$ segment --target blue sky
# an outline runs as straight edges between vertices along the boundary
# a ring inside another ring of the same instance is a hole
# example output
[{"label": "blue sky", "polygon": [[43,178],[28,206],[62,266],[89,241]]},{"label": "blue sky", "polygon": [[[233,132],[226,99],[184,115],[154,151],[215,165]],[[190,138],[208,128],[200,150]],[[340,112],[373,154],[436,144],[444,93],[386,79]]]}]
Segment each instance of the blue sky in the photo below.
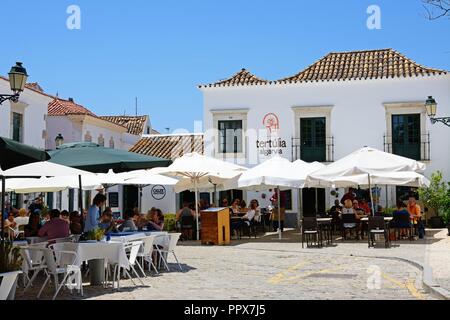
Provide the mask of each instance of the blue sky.
[{"label": "blue sky", "polygon": [[[30,75],[30,81],[37,81],[50,94],[58,93],[63,98],[72,97],[99,115],[134,114],[134,97],[139,96],[139,114],[150,114],[154,128],[166,133],[165,128],[193,130],[195,120],[202,120],[202,96],[196,85],[228,77],[244,67],[263,78],[274,79],[292,75],[331,51],[340,51],[385,48],[394,48],[421,64],[450,70],[450,45],[447,39],[450,29],[450,19],[444,19],[431,22],[426,20],[421,0],[348,0],[298,1],[229,0],[225,1],[203,0],[172,1],[132,0],[127,1],[83,0],[34,1],[2,0],[0,4],[0,33],[2,40],[0,55],[0,73],[5,75],[15,61],[23,61]],[[382,30],[370,30],[366,27],[367,7],[373,3],[381,7]],[[81,30],[66,29],[67,7],[72,4],[78,5],[81,10]]]}]

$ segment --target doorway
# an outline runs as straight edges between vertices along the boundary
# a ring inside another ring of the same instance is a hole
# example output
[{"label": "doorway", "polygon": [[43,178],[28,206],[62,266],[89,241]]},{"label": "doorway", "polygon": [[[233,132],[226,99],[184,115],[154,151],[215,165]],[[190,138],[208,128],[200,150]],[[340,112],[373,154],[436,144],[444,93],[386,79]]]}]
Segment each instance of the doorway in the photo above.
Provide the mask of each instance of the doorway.
[{"label": "doorway", "polygon": [[133,209],[139,207],[139,188],[135,186],[123,186],[123,209],[124,213],[126,209]]},{"label": "doorway", "polygon": [[[305,188],[302,191],[302,211],[304,217],[315,217],[317,214],[326,212],[325,203],[325,189]],[[317,202],[317,207],[315,206]]]}]

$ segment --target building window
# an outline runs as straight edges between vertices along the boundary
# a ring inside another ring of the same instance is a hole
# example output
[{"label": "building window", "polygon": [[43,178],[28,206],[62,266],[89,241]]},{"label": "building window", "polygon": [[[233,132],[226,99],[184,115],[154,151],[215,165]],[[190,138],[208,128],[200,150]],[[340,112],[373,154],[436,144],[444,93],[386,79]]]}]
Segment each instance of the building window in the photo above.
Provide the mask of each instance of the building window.
[{"label": "building window", "polygon": [[12,139],[18,142],[22,142],[23,140],[23,115],[19,113],[13,112],[12,115]]},{"label": "building window", "polygon": [[316,118],[300,118],[300,130],[301,134],[300,138],[301,142],[300,153],[301,160],[308,162],[312,162],[316,161],[321,162],[326,162],[326,117],[318,117]]},{"label": "building window", "polygon": [[397,155],[403,156],[412,159],[417,160],[421,160],[421,137],[420,114],[402,114],[398,115],[392,115],[392,152]]},{"label": "building window", "polygon": [[243,149],[242,144],[243,146],[242,124],[242,120],[228,120],[224,121],[218,121],[219,137],[219,153],[242,153]]},{"label": "building window", "polygon": [[113,137],[111,137],[109,143],[109,147],[112,149],[114,149],[115,146]]},{"label": "building window", "polygon": [[56,192],[56,208],[59,210],[61,210],[62,204],[62,191],[58,191],[60,192]]},{"label": "building window", "polygon": [[99,134],[101,135],[98,137],[98,143],[100,146],[104,146],[104,139],[103,134]]},{"label": "building window", "polygon": [[90,133],[90,131],[87,131],[84,137],[84,141],[87,142],[92,142],[92,137]]}]

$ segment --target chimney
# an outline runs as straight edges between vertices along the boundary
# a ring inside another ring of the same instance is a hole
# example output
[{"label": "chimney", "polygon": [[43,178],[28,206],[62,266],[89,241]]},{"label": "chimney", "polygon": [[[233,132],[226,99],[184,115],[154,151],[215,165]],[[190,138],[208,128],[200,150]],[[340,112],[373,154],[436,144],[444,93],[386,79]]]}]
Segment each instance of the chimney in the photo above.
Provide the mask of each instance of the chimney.
[{"label": "chimney", "polygon": [[69,96],[68,101],[74,103],[74,99],[70,97]]}]

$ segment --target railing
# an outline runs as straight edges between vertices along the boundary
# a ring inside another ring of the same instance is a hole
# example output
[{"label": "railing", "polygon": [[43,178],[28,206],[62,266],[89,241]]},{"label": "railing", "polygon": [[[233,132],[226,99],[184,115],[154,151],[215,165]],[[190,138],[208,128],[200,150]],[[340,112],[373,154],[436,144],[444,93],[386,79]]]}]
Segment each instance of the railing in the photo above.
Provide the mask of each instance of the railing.
[{"label": "railing", "polygon": [[334,162],[334,136],[324,138],[326,143],[321,146],[310,147],[302,145],[302,139],[294,137],[292,139],[292,145],[291,156],[292,162],[300,159],[309,162],[317,161],[320,162]]},{"label": "railing", "polygon": [[[420,155],[418,158],[413,160],[424,161],[430,161],[431,148],[430,139],[430,135],[431,134],[427,133],[425,134],[421,134],[421,138],[419,143],[420,147]],[[394,153],[394,149],[392,140],[392,136],[387,136],[386,133],[383,137],[384,151],[390,153]],[[411,147],[414,147],[414,144],[411,144]],[[409,147],[406,143],[405,147]]]}]

